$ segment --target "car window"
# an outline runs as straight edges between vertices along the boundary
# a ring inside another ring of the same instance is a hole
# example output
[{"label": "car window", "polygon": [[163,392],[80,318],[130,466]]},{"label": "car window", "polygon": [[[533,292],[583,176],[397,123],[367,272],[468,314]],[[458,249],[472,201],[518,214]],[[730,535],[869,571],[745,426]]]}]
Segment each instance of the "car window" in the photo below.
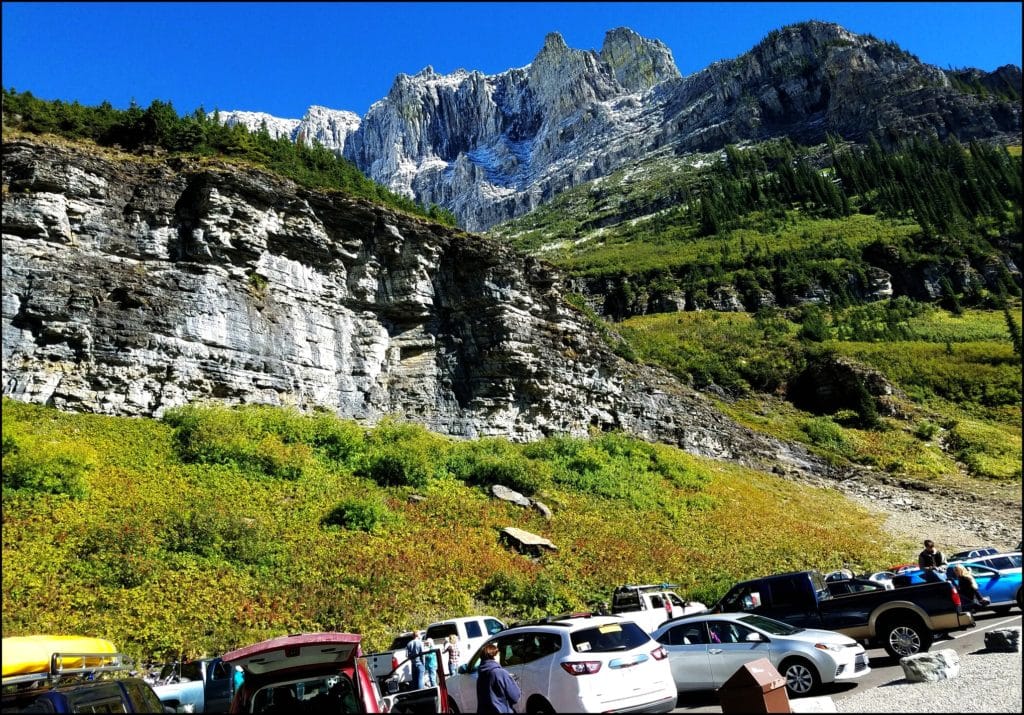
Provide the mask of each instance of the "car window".
[{"label": "car window", "polygon": [[695,645],[706,644],[708,641],[707,631],[703,622],[681,624],[669,629],[657,640],[665,645]]},{"label": "car window", "polygon": [[650,594],[651,605],[652,609],[664,609],[664,602],[662,596],[659,594]]},{"label": "car window", "polygon": [[684,601],[677,595],[673,593],[668,593],[667,596],[670,602],[673,606],[677,606],[685,609],[686,605]]},{"label": "car window", "polygon": [[[457,626],[453,623],[443,623],[428,627],[425,634],[425,638],[433,639],[436,644],[450,635],[457,635]],[[467,623],[467,631],[469,625]]]},{"label": "car window", "polygon": [[708,621],[708,628],[711,642],[724,644],[744,642],[747,635],[754,632],[752,629],[740,624],[728,621]]},{"label": "car window", "polygon": [[413,634],[408,634],[404,635],[401,635],[395,638],[390,645],[389,650],[402,650],[413,638]]},{"label": "car window", "polygon": [[630,650],[650,641],[651,637],[632,621],[625,621],[621,623],[610,623],[599,626],[582,629],[571,634],[570,639],[574,649],[578,652],[608,652],[622,650]]},{"label": "car window", "polygon": [[744,623],[773,635],[792,635],[803,630],[803,628],[795,627],[786,623],[764,616],[753,614],[741,616],[740,620]]},{"label": "car window", "polygon": [[212,679],[224,679],[228,677],[232,674],[232,669],[230,665],[223,661],[217,661],[213,668]]},{"label": "car window", "polygon": [[996,569],[1008,569],[1018,567],[1020,566],[1020,558],[1018,555],[1016,564],[1010,556],[996,556],[983,560],[982,563]]},{"label": "car window", "polygon": [[9,696],[4,698],[2,708],[3,712],[20,713],[55,713],[56,709],[53,703],[46,697],[23,692],[24,693],[14,693]]},{"label": "car window", "polygon": [[723,598],[722,603],[725,611],[729,611],[752,610],[758,608],[762,603],[760,591],[755,589],[754,584],[748,584],[735,587],[732,591]]},{"label": "car window", "polygon": [[142,681],[137,679],[127,679],[121,682],[129,694],[129,696],[136,705],[136,710],[140,712],[162,712],[163,705],[156,694],[149,685]]},{"label": "car window", "polygon": [[192,661],[181,665],[180,676],[182,680],[202,680],[202,674],[201,663],[198,661]]},{"label": "car window", "polygon": [[80,713],[125,713],[127,709],[124,704],[125,697],[118,683],[111,682],[95,687],[87,686],[73,690],[67,693],[68,704],[71,712]]},{"label": "car window", "polygon": [[487,630],[488,635],[492,635],[504,630],[504,625],[500,621],[491,618],[487,618],[484,622]]},{"label": "car window", "polygon": [[465,625],[467,637],[472,638],[476,638],[482,636],[482,631],[480,625],[478,621],[468,621]]},{"label": "car window", "polygon": [[639,592],[630,590],[632,591],[625,591],[613,594],[612,605],[612,612],[617,613],[627,611],[640,610],[641,606]]},{"label": "car window", "polygon": [[773,606],[777,608],[789,608],[802,605],[804,599],[801,598],[801,590],[799,581],[794,577],[780,578],[771,581],[770,587],[771,591],[771,598]]},{"label": "car window", "polygon": [[516,654],[519,659],[518,663],[529,663],[558,652],[561,648],[561,637],[556,634],[539,632],[525,635]]}]

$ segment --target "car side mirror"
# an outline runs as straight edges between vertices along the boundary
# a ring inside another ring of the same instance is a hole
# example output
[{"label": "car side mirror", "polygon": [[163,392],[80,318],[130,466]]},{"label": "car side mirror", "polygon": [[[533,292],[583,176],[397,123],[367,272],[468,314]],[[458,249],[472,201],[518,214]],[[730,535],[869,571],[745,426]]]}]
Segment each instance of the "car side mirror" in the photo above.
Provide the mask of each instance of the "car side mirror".
[{"label": "car side mirror", "polygon": [[457,672],[461,674],[465,674],[465,673],[469,672],[466,664],[462,664],[457,667]]},{"label": "car side mirror", "polygon": [[763,639],[760,633],[755,632],[751,632],[743,639],[747,642],[763,642]]}]

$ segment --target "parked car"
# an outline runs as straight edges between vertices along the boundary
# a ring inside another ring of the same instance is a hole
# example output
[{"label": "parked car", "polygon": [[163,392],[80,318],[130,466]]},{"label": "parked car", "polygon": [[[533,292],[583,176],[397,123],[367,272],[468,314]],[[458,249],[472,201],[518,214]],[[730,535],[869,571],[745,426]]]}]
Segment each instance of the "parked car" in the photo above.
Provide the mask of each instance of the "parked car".
[{"label": "parked car", "polygon": [[867,654],[864,647],[849,637],[833,631],[799,628],[758,614],[722,613],[685,617],[664,623],[654,634],[654,638],[668,651],[670,665],[677,689],[681,691],[717,689],[747,662],[766,657],[785,678],[788,694],[793,697],[809,695],[825,683],[860,677],[870,672]]},{"label": "parked car", "polygon": [[[449,619],[428,625],[424,637],[432,640],[436,646],[441,647],[449,635],[457,635],[461,661],[465,661],[491,636],[507,628],[504,622],[492,616],[469,616]],[[443,658],[441,664],[448,676],[448,658]]]},{"label": "parked car", "polygon": [[945,582],[921,584],[902,589],[857,592],[838,597],[831,594],[822,574],[816,571],[799,571],[756,578],[736,584],[711,610],[717,613],[750,612],[779,620],[794,626],[834,630],[859,640],[876,642],[883,646],[891,657],[898,658],[926,651],[931,647],[935,634],[972,627],[975,621],[970,613],[963,612],[957,589]]},{"label": "parked car", "polygon": [[[364,655],[370,672],[380,688],[384,692],[394,689],[408,688],[412,686],[411,666],[406,656],[406,646],[415,637],[415,633],[411,631],[406,631],[398,634],[392,641],[387,650]],[[389,681],[394,681],[395,686],[388,686]]]},{"label": "parked car", "polygon": [[[952,573],[953,566],[960,564],[970,568],[978,584],[980,594],[991,602],[985,607],[975,607],[974,610],[993,610],[999,612],[1007,612],[1015,605],[1022,609],[1021,572],[1021,552],[1011,552],[986,555],[969,560],[950,562],[945,572],[938,574],[941,579],[955,583]],[[920,568],[896,577],[896,586],[924,583],[924,573]]]},{"label": "parked car", "polygon": [[303,710],[354,713],[401,712],[447,712],[447,700],[444,674],[440,674],[438,686],[382,696],[361,654],[359,634],[327,632],[282,636],[232,651],[221,656],[226,663],[243,668],[244,680],[234,695],[229,713],[292,713]]},{"label": "parked car", "polygon": [[999,549],[992,547],[974,547],[974,548],[956,552],[949,557],[949,562],[960,560],[972,559],[983,556],[999,553]]},{"label": "parked car", "polygon": [[663,621],[676,617],[706,612],[707,606],[701,602],[685,600],[672,589],[678,587],[672,584],[627,584],[616,587],[612,593],[611,613],[635,622],[648,632],[653,632]]},{"label": "parked car", "polygon": [[828,589],[832,596],[838,596],[869,591],[888,590],[884,584],[872,580],[860,578],[849,579],[827,582]]},{"label": "parked car", "polygon": [[130,676],[132,665],[109,640],[82,636],[39,636],[6,637],[2,641],[2,702],[0,708],[5,713],[31,712],[72,713],[114,712],[131,713],[151,713],[174,712],[162,704],[149,684],[140,678]]},{"label": "parked car", "polygon": [[209,712],[226,712],[232,697],[232,669],[220,658],[205,658],[182,663],[174,681],[152,686],[162,703],[172,708],[174,712],[202,713]]},{"label": "parked car", "polygon": [[[614,616],[597,616],[589,614],[566,614],[518,624],[487,639],[498,647],[500,663],[518,682],[523,695],[515,710],[529,713],[625,711],[669,712],[676,706],[677,694],[665,649],[636,623]],[[474,712],[478,710],[476,687],[481,654],[480,648],[448,681],[451,712]]]}]

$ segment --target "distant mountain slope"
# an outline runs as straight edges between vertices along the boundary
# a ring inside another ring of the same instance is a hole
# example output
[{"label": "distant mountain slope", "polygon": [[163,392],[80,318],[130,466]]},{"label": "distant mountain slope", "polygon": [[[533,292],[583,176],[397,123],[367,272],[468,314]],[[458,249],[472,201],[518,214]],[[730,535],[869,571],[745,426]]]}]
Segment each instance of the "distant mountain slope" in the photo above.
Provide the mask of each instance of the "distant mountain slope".
[{"label": "distant mountain slope", "polygon": [[[823,142],[826,132],[859,142],[874,134],[882,143],[912,135],[957,136],[961,141],[1019,136],[1021,69],[1008,65],[988,74],[975,70],[944,70],[923,63],[894,44],[851,32],[835,24],[812,21],[775,30],[749,52],[681,78],[668,49],[659,41],[643,38],[627,28],[610,30],[600,52],[570,49],[558,33],[550,33],[531,65],[490,76],[463,70],[441,76],[428,67],[414,76],[400,74],[386,97],[374,104],[352,132],[320,132],[319,118],[307,116],[296,129],[350,158],[371,178],[426,205],[437,204],[453,211],[465,228],[479,231],[529,211],[571,186],[605,175],[625,164],[657,152],[683,153],[714,150],[728,143],[787,136],[804,143]],[[232,114],[234,120],[257,126],[244,117]]]}]

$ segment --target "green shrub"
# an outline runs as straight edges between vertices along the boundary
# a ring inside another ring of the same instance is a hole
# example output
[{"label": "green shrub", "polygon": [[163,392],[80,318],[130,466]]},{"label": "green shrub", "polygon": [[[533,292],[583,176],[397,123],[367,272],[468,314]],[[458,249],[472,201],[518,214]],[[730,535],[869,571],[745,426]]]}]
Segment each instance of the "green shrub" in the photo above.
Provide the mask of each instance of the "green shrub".
[{"label": "green shrub", "polygon": [[807,436],[813,445],[842,454],[848,452],[850,445],[844,434],[843,428],[827,417],[818,417],[805,420],[801,425],[801,429]]},{"label": "green shrub", "polygon": [[394,517],[388,508],[379,498],[367,497],[357,497],[343,500],[337,505],[320,521],[323,526],[332,526],[372,533],[378,531],[384,525],[392,521]]},{"label": "green shrub", "polygon": [[419,488],[436,476],[443,459],[443,453],[447,440],[432,434],[422,426],[385,419],[367,436],[362,452],[357,459],[355,473],[369,478],[382,486],[407,486]]},{"label": "green shrub", "polygon": [[452,475],[468,484],[487,487],[496,484],[501,485],[528,495],[536,494],[550,479],[550,470],[545,469],[546,465],[527,458],[518,447],[505,440],[488,438],[476,441],[460,443],[454,447],[447,463],[447,468]]},{"label": "green shrub", "polygon": [[35,493],[65,495],[75,499],[84,498],[88,492],[85,476],[95,468],[96,456],[93,450],[87,446],[73,443],[53,444],[33,435],[17,435],[5,429],[3,434],[2,483],[5,490],[21,490]]}]

